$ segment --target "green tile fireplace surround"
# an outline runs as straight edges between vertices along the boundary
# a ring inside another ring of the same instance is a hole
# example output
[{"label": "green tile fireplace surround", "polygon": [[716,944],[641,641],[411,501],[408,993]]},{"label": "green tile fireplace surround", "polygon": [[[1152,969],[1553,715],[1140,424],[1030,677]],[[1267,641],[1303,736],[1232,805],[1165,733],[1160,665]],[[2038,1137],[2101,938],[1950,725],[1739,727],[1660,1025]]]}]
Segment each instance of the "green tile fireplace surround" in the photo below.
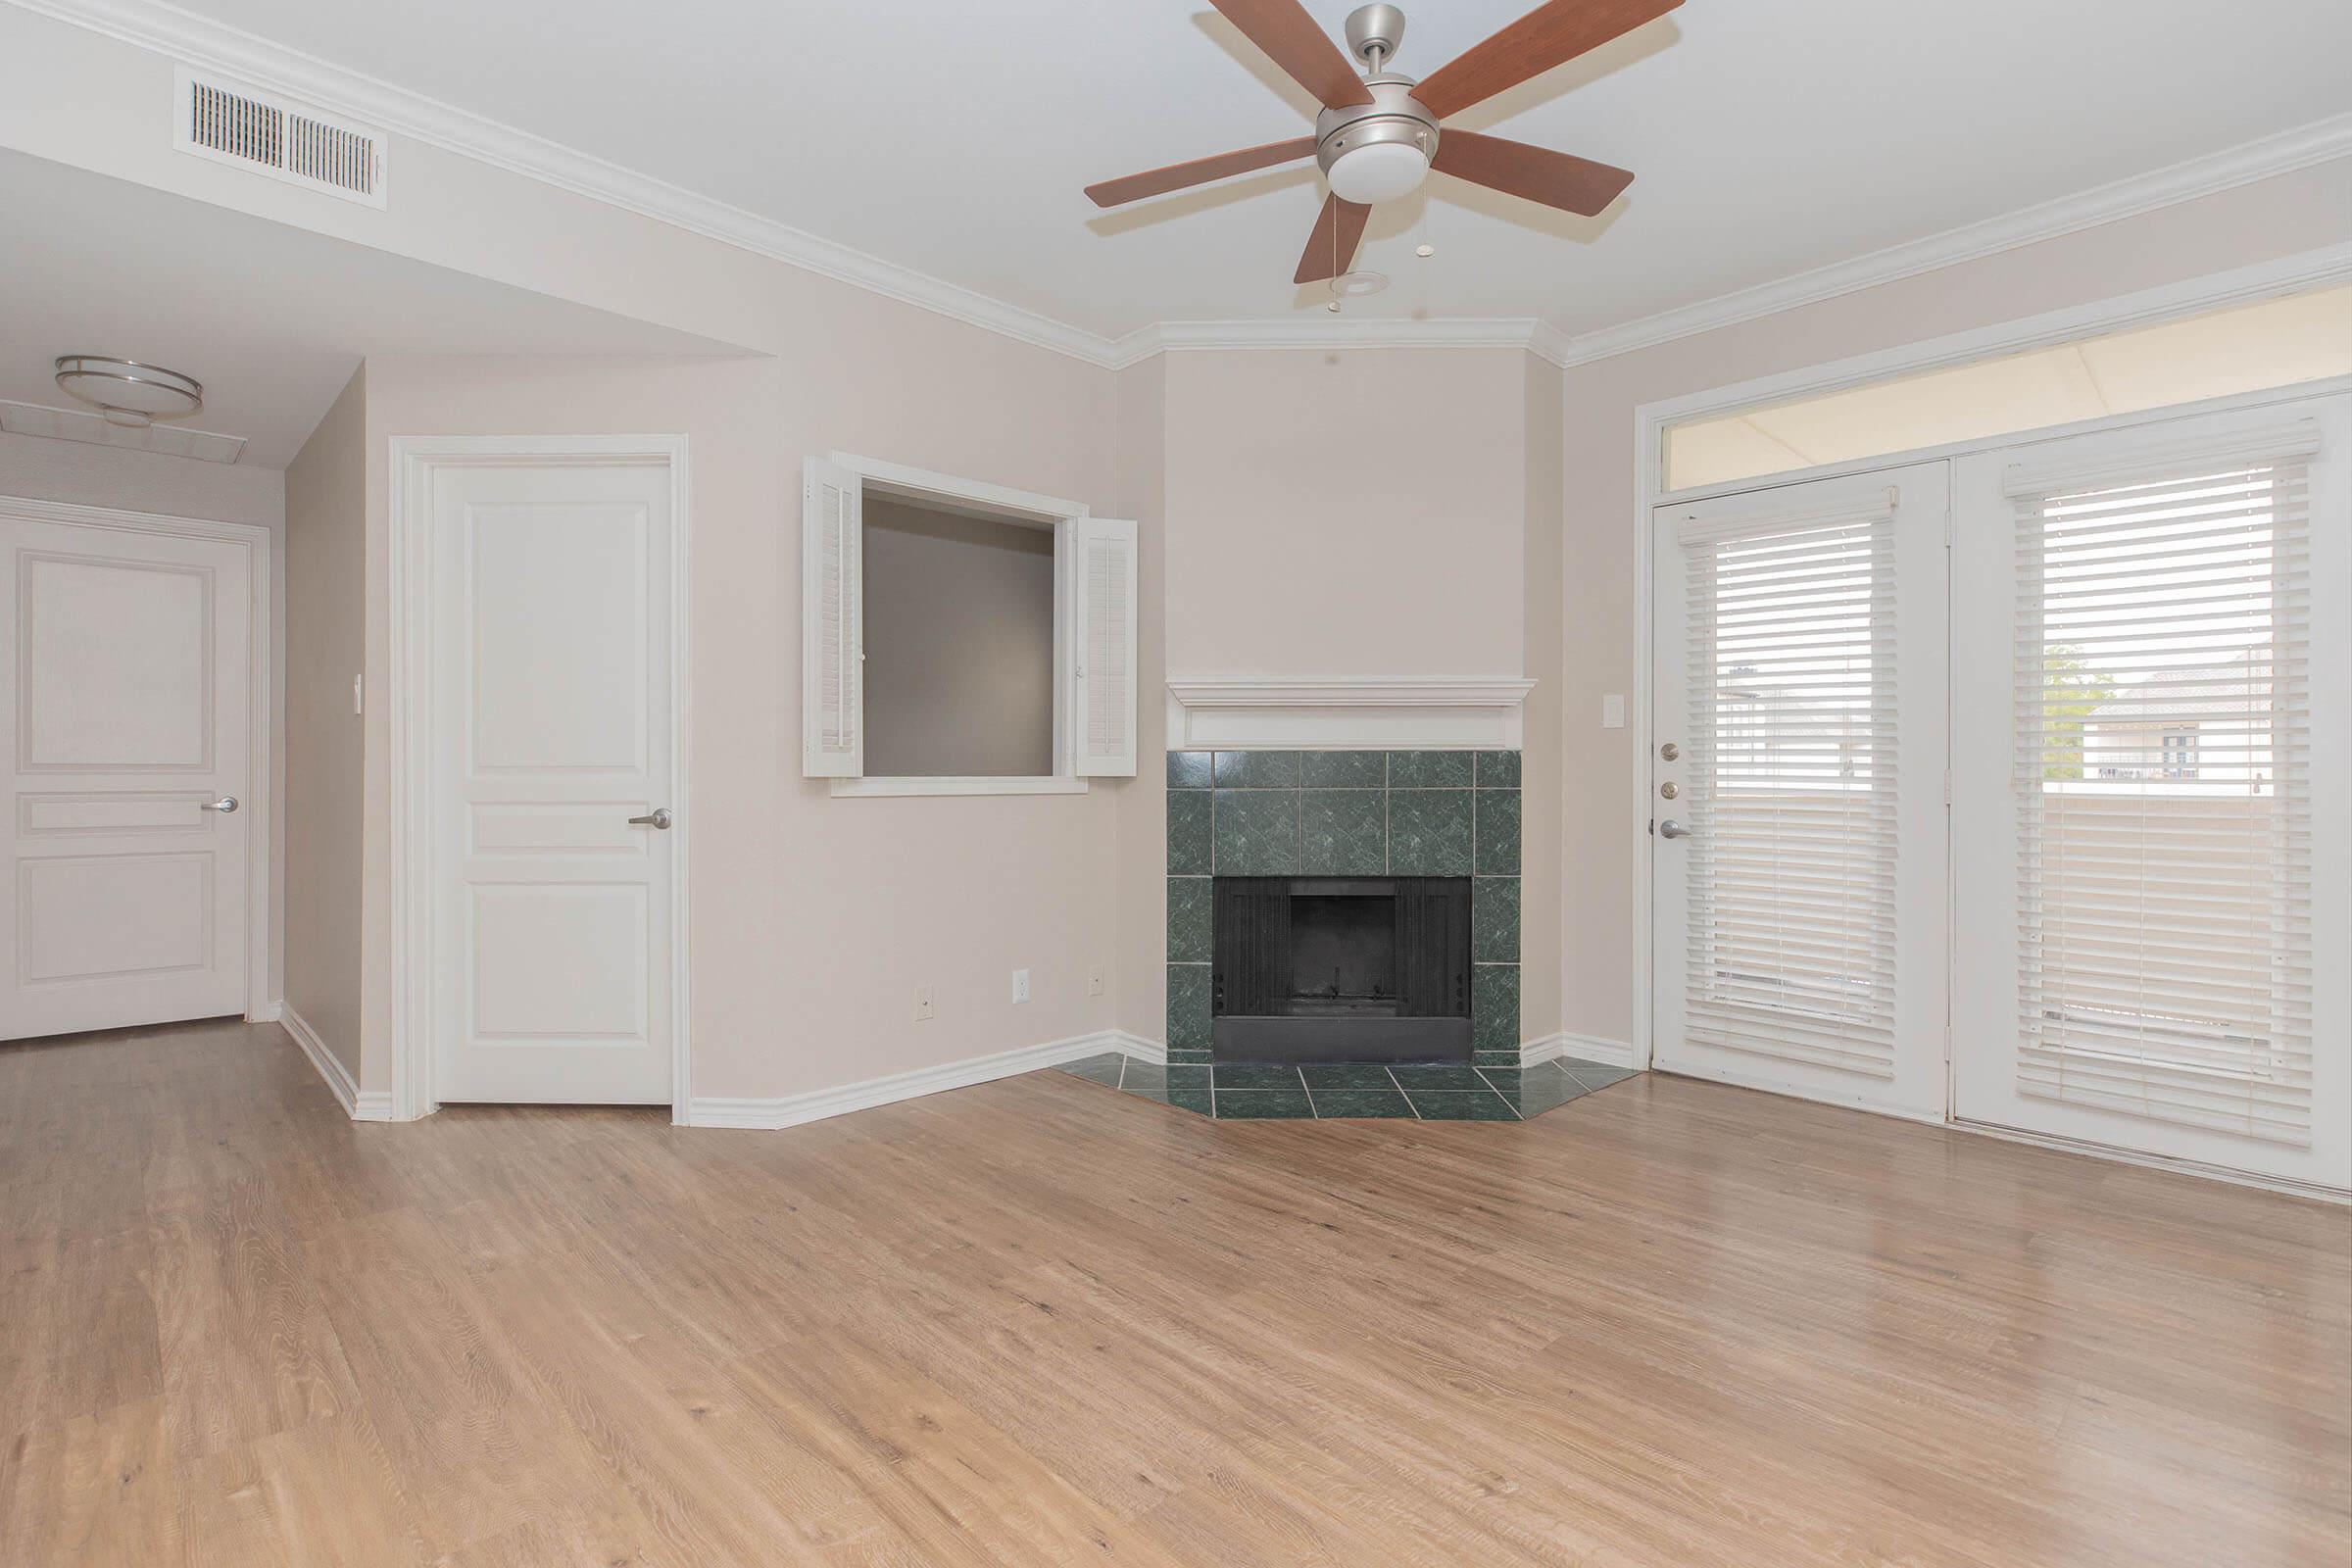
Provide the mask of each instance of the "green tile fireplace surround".
[{"label": "green tile fireplace surround", "polygon": [[1167,753],[1167,1065],[1174,1076],[1211,1063],[1212,879],[1216,876],[1436,876],[1472,878],[1472,1068],[1511,1072],[1520,1068],[1520,754],[1515,751],[1250,751]]}]

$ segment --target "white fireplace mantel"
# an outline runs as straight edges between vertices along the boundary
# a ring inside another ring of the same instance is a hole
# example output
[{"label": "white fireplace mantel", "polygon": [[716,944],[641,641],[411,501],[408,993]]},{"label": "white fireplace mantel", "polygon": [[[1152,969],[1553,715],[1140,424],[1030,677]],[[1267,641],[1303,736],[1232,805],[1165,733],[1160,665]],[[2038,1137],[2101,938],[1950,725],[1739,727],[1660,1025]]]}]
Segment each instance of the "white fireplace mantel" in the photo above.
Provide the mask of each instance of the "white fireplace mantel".
[{"label": "white fireplace mantel", "polygon": [[1260,749],[1521,749],[1524,700],[1536,682],[1516,676],[1417,678],[1251,676],[1178,678],[1168,680],[1167,744],[1169,750]]}]

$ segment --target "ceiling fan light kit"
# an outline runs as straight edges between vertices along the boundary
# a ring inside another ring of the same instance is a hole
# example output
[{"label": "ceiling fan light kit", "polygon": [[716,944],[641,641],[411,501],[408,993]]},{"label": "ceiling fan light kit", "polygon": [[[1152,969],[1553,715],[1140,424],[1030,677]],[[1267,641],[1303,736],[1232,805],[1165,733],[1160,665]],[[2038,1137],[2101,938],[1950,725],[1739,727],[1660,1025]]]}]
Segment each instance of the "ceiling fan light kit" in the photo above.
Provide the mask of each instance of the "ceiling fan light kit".
[{"label": "ceiling fan light kit", "polygon": [[1405,33],[1403,11],[1392,4],[1365,5],[1345,23],[1348,51],[1369,73],[1361,77],[1297,0],[1210,0],[1221,14],[1322,104],[1314,135],[1205,158],[1086,187],[1097,206],[1111,207],[1295,160],[1313,154],[1330,189],[1293,281],[1302,284],[1348,275],[1372,206],[1408,195],[1434,171],[1585,217],[1598,215],[1632,182],[1630,172],[1505,139],[1456,129],[1446,141],[1441,122],[1668,13],[1682,0],[1549,0],[1421,81],[1388,69]]}]

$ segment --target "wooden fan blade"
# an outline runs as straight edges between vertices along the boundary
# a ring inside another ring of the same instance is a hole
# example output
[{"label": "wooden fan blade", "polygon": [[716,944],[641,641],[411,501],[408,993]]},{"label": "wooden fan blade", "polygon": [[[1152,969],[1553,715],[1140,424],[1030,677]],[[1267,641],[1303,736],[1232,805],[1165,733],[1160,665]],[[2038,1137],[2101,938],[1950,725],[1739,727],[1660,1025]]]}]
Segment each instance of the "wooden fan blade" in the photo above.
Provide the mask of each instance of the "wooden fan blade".
[{"label": "wooden fan blade", "polygon": [[1211,4],[1288,74],[1328,108],[1368,105],[1374,100],[1347,57],[1297,0],[1209,0]]},{"label": "wooden fan blade", "polygon": [[1501,92],[1609,41],[1678,7],[1683,0],[1550,0],[1433,73],[1413,89],[1413,96],[1441,120]]},{"label": "wooden fan blade", "polygon": [[1634,175],[1628,171],[1519,142],[1456,129],[1443,130],[1432,167],[1436,172],[1589,218],[1599,213],[1632,182]]},{"label": "wooden fan blade", "polygon": [[1310,156],[1316,151],[1316,138],[1308,136],[1217,155],[1087,186],[1084,193],[1099,206],[1106,208]]},{"label": "wooden fan blade", "polygon": [[1351,203],[1330,194],[1324,204],[1293,280],[1301,284],[1333,278],[1349,270],[1372,208],[1367,205]]}]

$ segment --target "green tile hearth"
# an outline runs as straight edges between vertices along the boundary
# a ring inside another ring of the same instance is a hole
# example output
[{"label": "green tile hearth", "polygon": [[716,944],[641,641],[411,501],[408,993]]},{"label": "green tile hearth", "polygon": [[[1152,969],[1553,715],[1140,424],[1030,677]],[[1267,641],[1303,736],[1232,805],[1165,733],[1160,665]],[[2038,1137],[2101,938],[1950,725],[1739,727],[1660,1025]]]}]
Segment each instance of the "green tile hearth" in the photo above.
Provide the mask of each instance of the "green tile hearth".
[{"label": "green tile hearth", "polygon": [[1474,778],[1473,752],[1411,751],[1389,753],[1389,787],[1394,790],[1435,788],[1470,788]]},{"label": "green tile hearth", "polygon": [[1302,782],[1308,789],[1384,789],[1387,783],[1387,754],[1379,751],[1318,751],[1302,753]]},{"label": "green tile hearth", "polygon": [[[1300,793],[1300,873],[1311,876],[1362,876],[1383,874],[1387,869],[1387,793],[1378,790],[1310,788]],[[1514,921],[1513,959],[1517,956]]]},{"label": "green tile hearth", "polygon": [[1521,794],[1515,790],[1483,790],[1476,793],[1475,850],[1472,868],[1481,876],[1517,876],[1521,868]]},{"label": "green tile hearth", "polygon": [[1214,782],[1218,789],[1298,788],[1303,781],[1300,753],[1276,751],[1236,751],[1213,753]]},{"label": "green tile hearth", "polygon": [[[1165,957],[1171,962],[1206,963],[1212,958],[1213,904],[1213,881],[1207,877],[1170,877],[1167,881],[1167,903],[1168,950]],[[1513,934],[1513,956],[1516,956],[1516,923],[1514,898]]]},{"label": "green tile hearth", "polygon": [[1471,1066],[1459,1062],[1282,1064],[1278,1063],[1158,1064],[1105,1052],[1051,1069],[1156,1104],[1223,1120],[1512,1121],[1531,1119],[1641,1075],[1630,1070],[1564,1056],[1530,1066]]},{"label": "green tile hearth", "polygon": [[1285,789],[1219,789],[1214,792],[1213,821],[1214,870],[1218,875],[1295,875],[1299,873],[1298,822],[1300,791]]},{"label": "green tile hearth", "polygon": [[1299,1070],[1309,1092],[1360,1090],[1393,1091],[1397,1087],[1387,1067],[1379,1064],[1340,1063],[1313,1063],[1302,1065]]},{"label": "green tile hearth", "polygon": [[1514,1106],[1497,1092],[1488,1089],[1476,1091],[1416,1091],[1408,1095],[1413,1110],[1420,1119],[1427,1121],[1515,1121],[1521,1119]]},{"label": "green tile hearth", "polygon": [[1387,1090],[1347,1090],[1309,1091],[1314,1116],[1322,1120],[1357,1119],[1412,1119],[1415,1113],[1404,1094],[1392,1088]]},{"label": "green tile hearth", "polygon": [[1314,1119],[1312,1103],[1303,1090],[1218,1090],[1214,1093],[1214,1114],[1218,1120],[1250,1119]]},{"label": "green tile hearth", "polygon": [[1389,871],[1401,876],[1467,876],[1472,870],[1472,791],[1465,788],[1397,790],[1389,791]]},{"label": "green tile hearth", "polygon": [[1214,1087],[1220,1090],[1298,1090],[1303,1087],[1299,1069],[1294,1065],[1222,1062],[1214,1066]]},{"label": "green tile hearth", "polygon": [[1211,826],[1211,795],[1207,790],[1171,789],[1167,796],[1167,872],[1172,875],[1208,875],[1211,870],[1212,849]]}]

